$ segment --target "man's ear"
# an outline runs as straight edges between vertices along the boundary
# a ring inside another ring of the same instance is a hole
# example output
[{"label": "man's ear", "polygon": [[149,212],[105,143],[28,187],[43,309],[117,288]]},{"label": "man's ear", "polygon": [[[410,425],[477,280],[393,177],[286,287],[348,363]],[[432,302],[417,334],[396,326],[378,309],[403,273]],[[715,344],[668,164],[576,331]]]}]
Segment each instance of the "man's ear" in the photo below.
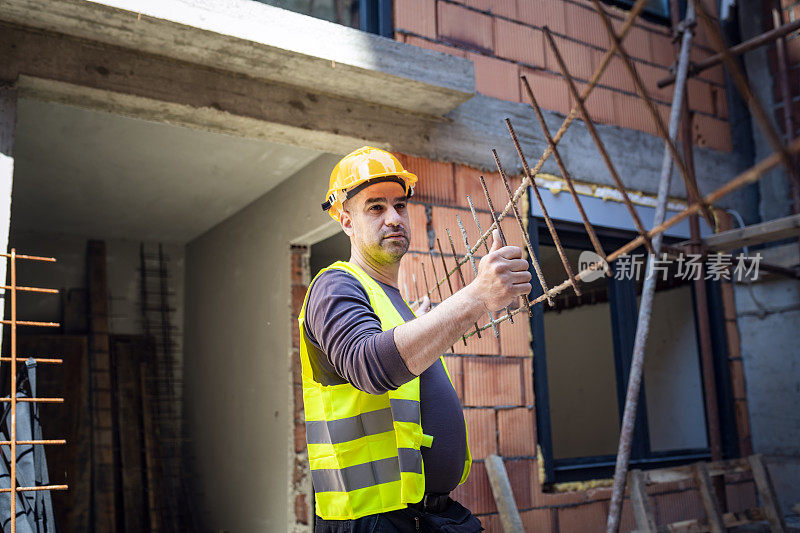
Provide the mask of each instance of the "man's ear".
[{"label": "man's ear", "polygon": [[350,237],[353,235],[353,223],[352,216],[346,210],[342,209],[340,213],[339,220],[341,226],[344,232]]}]

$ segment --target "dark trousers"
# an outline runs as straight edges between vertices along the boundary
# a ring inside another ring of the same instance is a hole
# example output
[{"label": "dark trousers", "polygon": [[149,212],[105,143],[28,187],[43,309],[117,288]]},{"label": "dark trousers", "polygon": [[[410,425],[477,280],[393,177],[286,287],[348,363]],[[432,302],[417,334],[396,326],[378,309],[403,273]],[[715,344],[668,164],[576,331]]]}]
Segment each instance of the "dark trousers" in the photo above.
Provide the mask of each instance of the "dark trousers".
[{"label": "dark trousers", "polygon": [[355,520],[324,520],[315,516],[315,533],[415,533],[419,532],[466,533],[477,533],[483,530],[480,521],[468,510],[460,504],[451,499],[448,506],[442,511],[436,513],[420,511],[412,507],[389,512],[366,516]]}]

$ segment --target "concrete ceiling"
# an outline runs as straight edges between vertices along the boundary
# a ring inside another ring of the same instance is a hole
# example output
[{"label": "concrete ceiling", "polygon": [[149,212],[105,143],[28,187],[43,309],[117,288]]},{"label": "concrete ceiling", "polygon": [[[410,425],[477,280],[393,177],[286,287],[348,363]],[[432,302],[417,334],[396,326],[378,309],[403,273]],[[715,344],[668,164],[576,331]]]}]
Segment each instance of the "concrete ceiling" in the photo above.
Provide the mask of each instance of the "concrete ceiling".
[{"label": "concrete ceiling", "polygon": [[30,231],[74,234],[88,237],[187,242],[211,228],[262,195],[321,155],[319,151],[236,137],[28,99],[19,101],[15,146],[15,168],[12,201],[12,231]]}]

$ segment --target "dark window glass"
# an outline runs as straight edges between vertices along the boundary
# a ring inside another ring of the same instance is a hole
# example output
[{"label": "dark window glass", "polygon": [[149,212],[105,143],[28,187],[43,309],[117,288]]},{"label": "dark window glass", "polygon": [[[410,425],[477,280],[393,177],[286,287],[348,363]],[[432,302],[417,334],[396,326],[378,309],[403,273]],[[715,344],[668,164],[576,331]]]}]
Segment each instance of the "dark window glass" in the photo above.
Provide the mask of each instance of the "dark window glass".
[{"label": "dark window glass", "polygon": [[288,10],[346,26],[385,36],[391,36],[391,0],[255,0],[263,3]]}]

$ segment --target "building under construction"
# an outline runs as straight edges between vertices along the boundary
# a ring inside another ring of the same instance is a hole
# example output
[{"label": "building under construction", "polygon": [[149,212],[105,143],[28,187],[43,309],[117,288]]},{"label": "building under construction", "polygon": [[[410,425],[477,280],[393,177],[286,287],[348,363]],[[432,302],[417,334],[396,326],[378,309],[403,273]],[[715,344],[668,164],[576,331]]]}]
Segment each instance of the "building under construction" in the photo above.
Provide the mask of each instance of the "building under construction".
[{"label": "building under construction", "polygon": [[342,156],[365,144],[390,150],[420,179],[409,205],[412,238],[400,272],[401,291],[409,302],[428,294],[435,304],[471,281],[487,235],[499,225],[507,242],[523,247],[531,264],[534,290],[520,306],[488,315],[444,355],[466,417],[474,462],[469,480],[453,494],[492,531],[720,531],[748,524],[777,532],[800,528],[800,159],[800,2],[793,0],[3,0],[0,4],[0,171],[5,283],[0,383],[3,403],[0,513],[5,531],[150,531],[312,531],[315,505],[306,449],[297,317],[310,280],[322,267],[349,256],[350,244],[340,227],[319,209],[331,170]]}]

